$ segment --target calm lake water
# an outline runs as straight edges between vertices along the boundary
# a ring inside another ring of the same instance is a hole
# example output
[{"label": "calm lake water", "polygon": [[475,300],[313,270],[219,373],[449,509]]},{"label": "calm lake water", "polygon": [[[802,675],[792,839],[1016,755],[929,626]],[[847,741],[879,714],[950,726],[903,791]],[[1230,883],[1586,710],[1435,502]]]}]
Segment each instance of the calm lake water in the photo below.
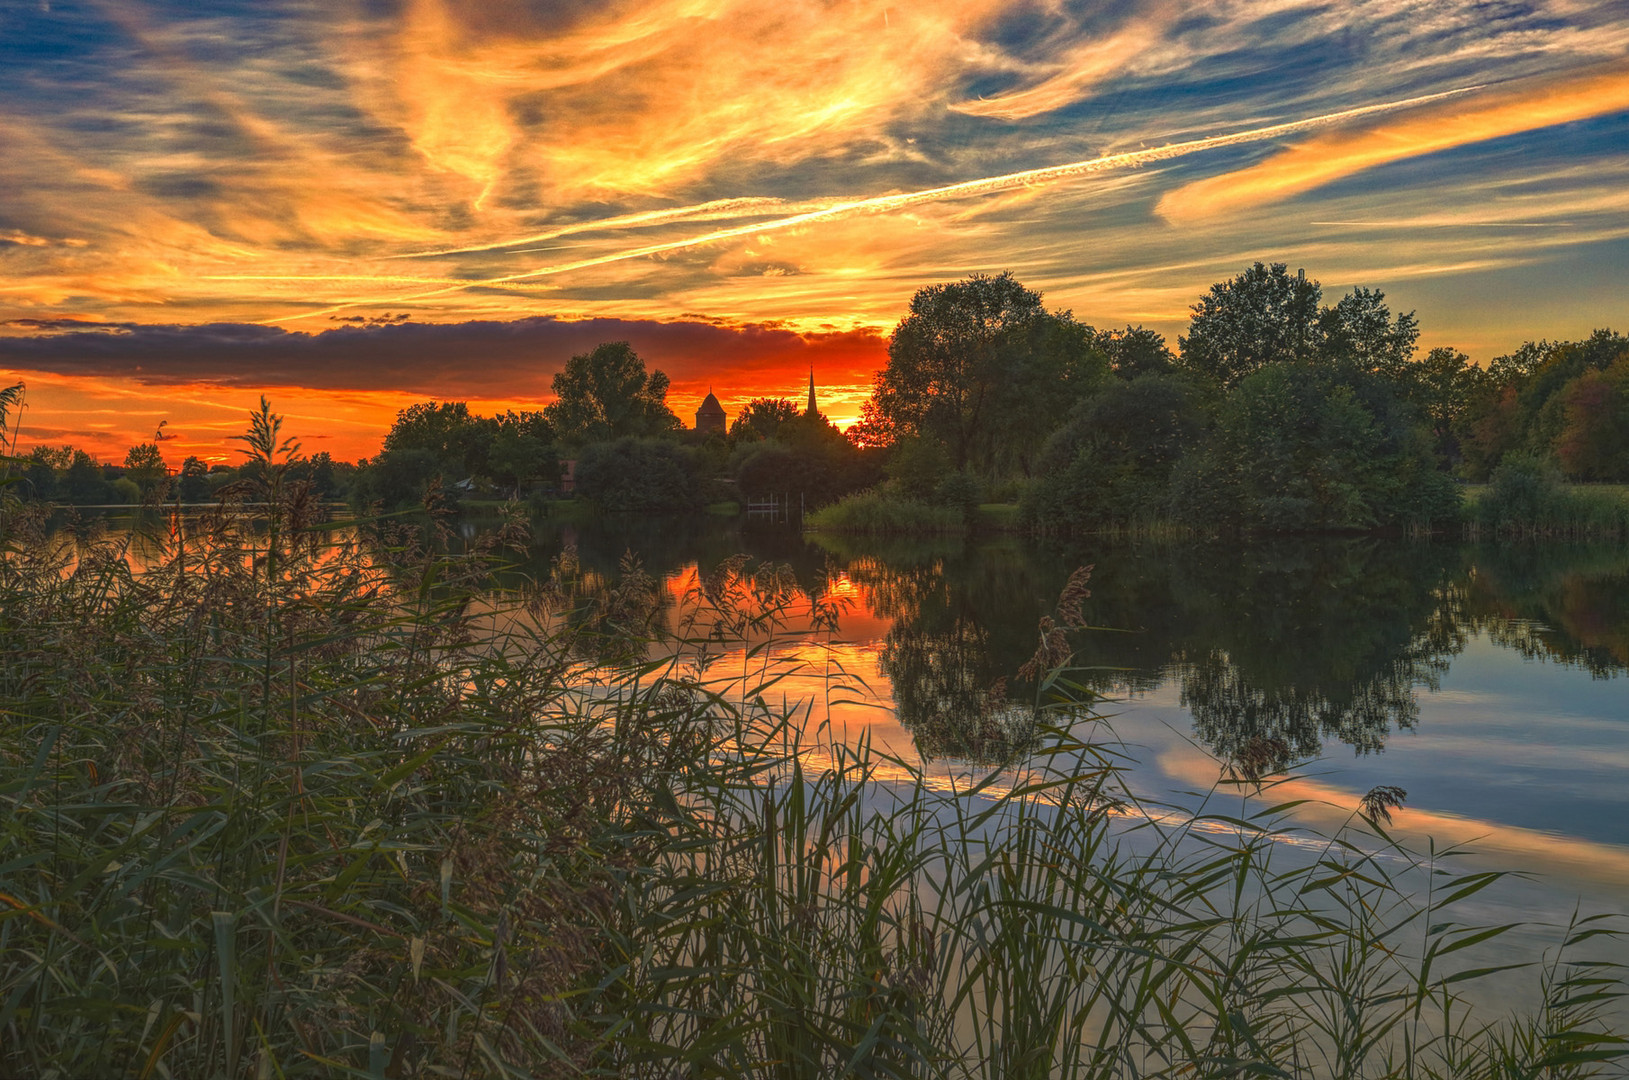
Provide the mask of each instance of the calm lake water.
[{"label": "calm lake water", "polygon": [[[1234,797],[1213,792],[1228,763],[1265,772],[1289,769],[1272,800],[1308,799],[1295,813],[1301,825],[1332,830],[1372,786],[1393,785],[1408,792],[1396,828],[1419,846],[1469,845],[1473,862],[1524,872],[1478,900],[1470,914],[1492,920],[1560,922],[1575,908],[1629,912],[1629,546],[1478,545],[1355,538],[1289,539],[1249,544],[1038,542],[1009,536],[907,543],[819,536],[719,519],[685,521],[608,520],[578,526],[539,525],[538,566],[571,544],[585,564],[609,574],[630,551],[677,595],[702,572],[737,552],[790,566],[804,592],[848,605],[832,641],[788,640],[783,652],[809,661],[805,672],[780,684],[790,698],[808,697],[810,727],[828,722],[839,738],[870,740],[943,776],[966,772],[1001,752],[1001,715],[988,694],[1003,679],[1011,689],[1038,642],[1037,627],[1076,567],[1093,566],[1084,615],[1093,628],[1071,636],[1083,677],[1103,695],[1099,710],[1135,759],[1127,781],[1141,796],[1185,806]],[[865,690],[829,693],[834,668]]]}]

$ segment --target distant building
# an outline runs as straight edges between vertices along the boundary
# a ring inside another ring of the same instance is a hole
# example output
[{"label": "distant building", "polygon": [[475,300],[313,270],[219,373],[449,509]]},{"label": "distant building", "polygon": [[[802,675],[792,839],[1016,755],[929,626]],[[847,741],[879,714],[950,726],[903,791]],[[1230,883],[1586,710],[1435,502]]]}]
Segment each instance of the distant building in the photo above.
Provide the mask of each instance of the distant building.
[{"label": "distant building", "polygon": [[809,378],[808,400],[805,415],[812,417],[819,415],[817,405],[813,367],[811,366]]},{"label": "distant building", "polygon": [[727,429],[727,415],[711,389],[696,413],[695,430],[699,432],[724,434]]}]

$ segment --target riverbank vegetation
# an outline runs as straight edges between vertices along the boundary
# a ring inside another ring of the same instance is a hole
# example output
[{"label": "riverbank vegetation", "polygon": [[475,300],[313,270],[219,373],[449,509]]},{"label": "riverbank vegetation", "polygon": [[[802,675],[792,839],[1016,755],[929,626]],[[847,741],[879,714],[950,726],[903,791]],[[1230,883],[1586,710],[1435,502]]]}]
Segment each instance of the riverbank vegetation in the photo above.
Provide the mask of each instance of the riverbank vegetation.
[{"label": "riverbank vegetation", "polygon": [[959,507],[931,504],[906,498],[892,497],[880,492],[865,492],[848,498],[805,517],[805,527],[809,529],[874,535],[943,533],[957,534],[967,531],[967,520]]},{"label": "riverbank vegetation", "polygon": [[1606,485],[1567,485],[1553,459],[1515,452],[1506,455],[1492,475],[1491,481],[1468,507],[1469,532],[1477,537],[1485,533],[1501,537],[1539,538],[1544,537],[1584,538],[1629,536],[1629,487]]},{"label": "riverbank vegetation", "polygon": [[[1252,775],[1194,817],[1139,803],[1117,782],[1124,755],[1068,672],[1063,632],[1081,623],[1087,575],[1071,575],[1041,631],[1024,689],[996,691],[1003,735],[1024,727],[1025,757],[953,791],[927,781],[914,764],[811,737],[799,743],[794,709],[774,707],[790,586],[785,568],[729,559],[677,598],[632,559],[612,574],[588,573],[568,551],[531,582],[504,569],[526,537],[514,517],[457,555],[437,526],[330,522],[268,410],[247,438],[259,479],[202,520],[153,535],[162,553],[134,569],[119,535],[47,533],[40,508],[0,495],[0,1071],[12,1076],[763,1076],[1059,1077],[1295,1075],[1445,1077],[1586,1076],[1617,1068],[1625,1048],[1609,1017],[1621,980],[1588,956],[1609,922],[1582,915],[1531,968],[1478,952],[1510,929],[1476,924],[1469,908],[1498,875],[1457,869],[1445,853],[1411,854],[1386,828],[1401,793],[1376,788],[1339,834],[1308,849]],[[1533,1009],[1516,1018],[1478,1018],[1462,995],[1488,978],[1529,980]],[[823,606],[813,634],[842,619]]]}]

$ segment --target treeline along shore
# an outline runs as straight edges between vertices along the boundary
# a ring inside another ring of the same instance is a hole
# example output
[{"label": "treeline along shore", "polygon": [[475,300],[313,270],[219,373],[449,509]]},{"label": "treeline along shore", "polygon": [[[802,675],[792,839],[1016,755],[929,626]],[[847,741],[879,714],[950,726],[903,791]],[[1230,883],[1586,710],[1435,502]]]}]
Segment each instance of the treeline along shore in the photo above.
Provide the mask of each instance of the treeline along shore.
[{"label": "treeline along shore", "polygon": [[[1175,533],[1366,531],[1622,536],[1629,518],[1629,339],[1604,328],[1577,342],[1529,342],[1481,367],[1450,346],[1420,352],[1414,314],[1392,313],[1382,293],[1360,287],[1327,305],[1318,282],[1281,264],[1256,264],[1200,296],[1174,351],[1160,334],[1140,326],[1103,331],[1052,308],[1007,273],[924,287],[895,329],[860,422],[843,433],[820,414],[786,399],[756,398],[725,429],[688,429],[666,404],[668,380],[624,343],[608,343],[571,359],[553,381],[555,401],[540,410],[478,417],[461,402],[426,402],[402,411],[377,456],[348,465],[321,453],[302,463],[321,497],[394,507],[418,503],[432,487],[446,497],[575,496],[603,510],[665,513],[777,498],[810,512],[812,527],[863,532],[956,531],[982,522],[1043,532],[1161,531]],[[104,464],[72,446],[37,446],[19,455],[14,430],[9,467],[26,497],[80,504],[207,501],[255,468],[188,459],[172,471],[155,442],[131,447],[122,464]]]}]

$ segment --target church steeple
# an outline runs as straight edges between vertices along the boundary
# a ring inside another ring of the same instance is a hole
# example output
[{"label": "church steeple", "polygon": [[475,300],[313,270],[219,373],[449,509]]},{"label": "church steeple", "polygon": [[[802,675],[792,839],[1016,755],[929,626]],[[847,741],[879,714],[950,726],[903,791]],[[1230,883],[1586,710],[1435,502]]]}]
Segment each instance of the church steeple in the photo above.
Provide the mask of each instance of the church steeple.
[{"label": "church steeple", "polygon": [[818,415],[813,369],[811,364],[809,380],[808,400],[807,404],[806,415],[813,416]]}]

